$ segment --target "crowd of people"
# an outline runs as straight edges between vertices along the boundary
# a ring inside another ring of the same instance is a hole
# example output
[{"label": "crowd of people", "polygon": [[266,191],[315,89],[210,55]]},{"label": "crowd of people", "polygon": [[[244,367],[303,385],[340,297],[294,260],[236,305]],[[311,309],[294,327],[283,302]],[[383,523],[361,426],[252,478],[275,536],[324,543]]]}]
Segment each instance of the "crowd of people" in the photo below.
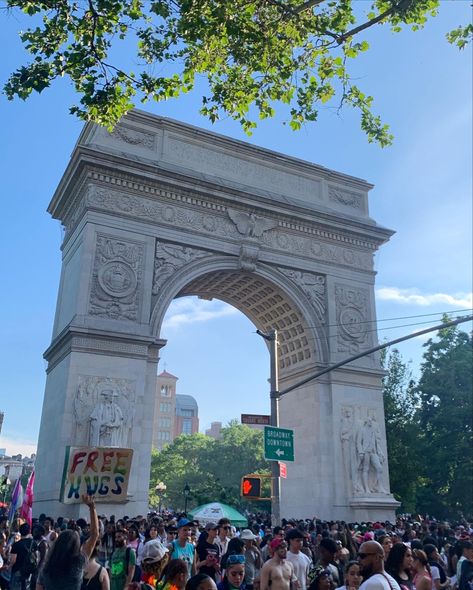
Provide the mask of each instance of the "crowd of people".
[{"label": "crowd of people", "polygon": [[203,523],[189,520],[187,515],[166,511],[130,518],[98,517],[93,498],[84,496],[83,501],[89,508],[89,519],[70,520],[42,515],[30,524],[17,519],[10,523],[0,515],[0,589],[5,590],[336,590],[473,590],[473,527],[466,521],[451,524],[427,518],[399,517],[396,522],[352,523],[323,521],[318,518],[283,520],[279,526],[271,527],[266,514],[248,514],[248,527],[238,530],[229,519]]}]

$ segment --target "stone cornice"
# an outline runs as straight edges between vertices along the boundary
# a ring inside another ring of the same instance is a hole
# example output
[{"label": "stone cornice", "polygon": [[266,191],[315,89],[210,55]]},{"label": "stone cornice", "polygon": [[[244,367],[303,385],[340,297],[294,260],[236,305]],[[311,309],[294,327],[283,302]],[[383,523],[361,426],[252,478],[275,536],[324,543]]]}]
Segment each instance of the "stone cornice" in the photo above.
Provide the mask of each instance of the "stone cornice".
[{"label": "stone cornice", "polygon": [[105,334],[103,330],[96,330],[74,326],[68,326],[56,337],[45,352],[43,356],[48,363],[47,373],[72,352],[78,352],[130,358],[137,358],[157,363],[159,350],[166,344],[166,340],[147,337],[109,332]]}]

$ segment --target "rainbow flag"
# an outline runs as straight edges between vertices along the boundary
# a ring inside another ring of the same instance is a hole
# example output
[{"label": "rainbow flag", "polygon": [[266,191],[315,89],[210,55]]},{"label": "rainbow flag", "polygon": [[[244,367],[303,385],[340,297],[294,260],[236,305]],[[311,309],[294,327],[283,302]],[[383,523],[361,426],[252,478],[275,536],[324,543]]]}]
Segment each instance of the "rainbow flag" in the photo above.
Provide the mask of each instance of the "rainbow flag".
[{"label": "rainbow flag", "polygon": [[13,519],[18,508],[22,505],[23,499],[23,488],[21,484],[21,478],[19,477],[16,481],[12,494],[10,506],[8,514],[8,520],[10,523]]},{"label": "rainbow flag", "polygon": [[20,516],[26,520],[31,528],[32,522],[32,510],[34,495],[33,491],[35,478],[35,471],[33,470],[29,478],[25,492],[23,502],[21,508]]}]

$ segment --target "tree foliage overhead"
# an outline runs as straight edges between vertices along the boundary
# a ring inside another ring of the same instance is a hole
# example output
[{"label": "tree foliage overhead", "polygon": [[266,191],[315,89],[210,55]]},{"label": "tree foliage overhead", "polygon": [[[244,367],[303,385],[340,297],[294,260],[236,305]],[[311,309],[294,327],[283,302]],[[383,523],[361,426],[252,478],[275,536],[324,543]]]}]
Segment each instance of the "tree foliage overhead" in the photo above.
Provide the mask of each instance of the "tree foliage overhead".
[{"label": "tree foliage overhead", "polygon": [[154,490],[157,483],[163,481],[167,487],[164,505],[178,509],[184,509],[184,488],[187,483],[191,491],[189,498],[189,508],[208,502],[219,501],[233,505],[242,505],[240,494],[241,477],[249,473],[269,471],[268,464],[263,457],[263,432],[232,421],[228,427],[222,429],[222,439],[216,440],[203,434],[181,435],[161,451],[153,451],[151,467],[150,490],[150,503],[155,506],[159,503]]},{"label": "tree foliage overhead", "polygon": [[[8,8],[21,11],[32,17],[33,26],[19,35],[34,60],[15,71],[6,82],[4,91],[9,99],[16,97],[25,99],[34,91],[41,92],[59,77],[68,76],[80,97],[79,103],[71,107],[71,112],[86,120],[112,127],[132,106],[135,99],[162,101],[192,90],[200,77],[207,81],[207,90],[202,99],[201,112],[213,122],[225,115],[239,121],[248,134],[256,125],[255,119],[273,117],[277,103],[287,105],[289,125],[298,130],[304,121],[316,121],[320,105],[333,100],[337,106],[350,105],[360,112],[362,128],[370,140],[384,146],[392,142],[388,127],[372,111],[372,97],[364,93],[350,77],[350,62],[370,46],[361,37],[362,32],[375,25],[384,25],[396,32],[407,26],[415,30],[423,27],[429,17],[436,14],[440,0],[374,0],[371,4],[345,0],[161,0],[24,0],[3,0]],[[125,45],[125,53],[136,51],[136,68],[133,72],[124,64],[115,62],[120,43]],[[449,41],[461,48],[468,42],[472,32],[467,25],[450,33]]]}]

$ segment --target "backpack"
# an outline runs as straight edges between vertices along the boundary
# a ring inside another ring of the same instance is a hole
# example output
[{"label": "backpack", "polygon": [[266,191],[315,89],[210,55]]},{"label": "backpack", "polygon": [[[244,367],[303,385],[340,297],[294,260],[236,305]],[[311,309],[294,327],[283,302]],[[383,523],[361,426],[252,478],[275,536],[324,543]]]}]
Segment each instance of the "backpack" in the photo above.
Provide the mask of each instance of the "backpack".
[{"label": "backpack", "polygon": [[37,544],[32,538],[29,547],[28,552],[19,569],[20,573],[23,578],[27,578],[36,573],[38,565],[37,552]]},{"label": "backpack", "polygon": [[[135,559],[135,567],[134,574],[132,580],[132,582],[140,582],[141,580],[141,576],[142,572],[141,568],[136,562],[136,557]],[[125,556],[126,562],[126,573],[128,570],[129,563],[130,559],[130,552],[132,549],[131,547],[127,547]],[[138,548],[140,543],[138,543],[137,549],[135,553],[137,553]],[[133,551],[135,551],[134,548]]]}]

